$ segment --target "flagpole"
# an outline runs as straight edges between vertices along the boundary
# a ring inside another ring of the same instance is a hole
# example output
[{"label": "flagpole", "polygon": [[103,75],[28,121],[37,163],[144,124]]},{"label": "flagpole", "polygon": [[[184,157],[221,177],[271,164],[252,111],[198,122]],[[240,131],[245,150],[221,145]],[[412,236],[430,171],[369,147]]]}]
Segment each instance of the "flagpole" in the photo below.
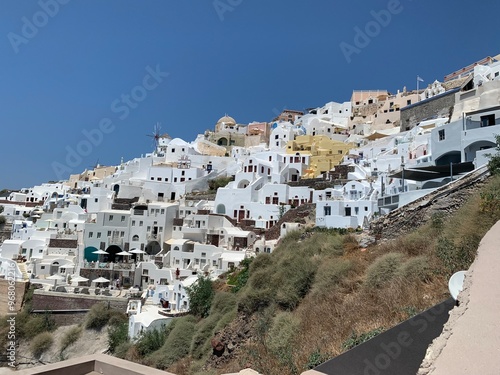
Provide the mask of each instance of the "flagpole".
[{"label": "flagpole", "polygon": [[419,77],[417,74],[417,80],[416,78],[417,82],[417,99],[418,103],[420,101],[419,88]]}]

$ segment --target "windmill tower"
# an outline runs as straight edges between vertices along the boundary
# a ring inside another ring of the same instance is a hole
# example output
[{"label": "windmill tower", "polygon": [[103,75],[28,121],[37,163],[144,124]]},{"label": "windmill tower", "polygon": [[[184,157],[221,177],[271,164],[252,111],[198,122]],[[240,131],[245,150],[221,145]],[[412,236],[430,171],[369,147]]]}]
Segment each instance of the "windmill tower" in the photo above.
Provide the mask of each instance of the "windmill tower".
[{"label": "windmill tower", "polygon": [[161,127],[159,123],[157,123],[154,127],[152,134],[148,134],[147,136],[152,138],[153,139],[154,151],[156,153],[162,152],[166,150],[166,146],[168,142],[164,142],[167,140],[170,140],[171,138],[167,133],[161,134]]}]

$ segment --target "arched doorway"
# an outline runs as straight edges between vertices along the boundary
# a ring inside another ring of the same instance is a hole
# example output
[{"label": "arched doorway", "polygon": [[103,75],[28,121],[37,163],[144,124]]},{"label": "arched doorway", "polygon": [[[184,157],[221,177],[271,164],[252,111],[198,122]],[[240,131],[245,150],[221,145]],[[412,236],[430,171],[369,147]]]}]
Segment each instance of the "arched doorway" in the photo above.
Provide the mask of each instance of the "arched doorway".
[{"label": "arched doorway", "polygon": [[221,137],[217,142],[218,145],[221,146],[227,146],[228,144],[228,142],[227,138],[223,137]]},{"label": "arched doorway", "polygon": [[239,182],[237,187],[240,189],[245,188],[251,183],[248,180],[244,179]]},{"label": "arched doorway", "polygon": [[93,254],[93,252],[98,250],[98,249],[92,246],[91,246],[84,248],[84,259],[89,262],[93,262],[92,261],[96,262],[98,259],[98,254]]},{"label": "arched doorway", "polygon": [[226,214],[226,209],[224,204],[218,204],[216,209],[216,213],[219,214]]},{"label": "arched doorway", "polygon": [[118,197],[119,189],[120,191],[120,186],[119,184],[115,184],[113,187],[113,191],[115,192],[115,197]]},{"label": "arched doorway", "polygon": [[158,254],[161,250],[161,247],[158,241],[152,241],[148,243],[145,249],[146,253],[149,255],[154,255]]},{"label": "arched doorway", "polygon": [[105,257],[104,261],[111,262],[115,262],[118,260],[123,260],[123,256],[121,256],[115,255],[118,253],[122,251],[122,250],[119,246],[115,245],[111,245],[105,250],[107,251],[109,255],[105,256]]}]

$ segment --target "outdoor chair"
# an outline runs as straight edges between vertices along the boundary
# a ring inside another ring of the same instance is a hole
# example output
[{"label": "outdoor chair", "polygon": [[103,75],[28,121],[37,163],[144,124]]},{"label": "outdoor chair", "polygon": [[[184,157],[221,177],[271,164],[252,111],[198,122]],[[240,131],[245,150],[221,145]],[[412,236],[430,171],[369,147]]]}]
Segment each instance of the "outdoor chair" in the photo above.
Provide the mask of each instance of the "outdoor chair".
[{"label": "outdoor chair", "polygon": [[75,287],[73,291],[75,294],[81,293],[80,292],[80,288],[79,287]]},{"label": "outdoor chair", "polygon": [[67,291],[65,287],[63,286],[58,286],[55,291],[58,292],[67,293]]},{"label": "outdoor chair", "polygon": [[96,296],[97,295],[100,295],[100,289],[98,288],[96,288],[94,292]]},{"label": "outdoor chair", "polygon": [[80,292],[80,294],[85,294],[89,295],[90,294],[89,289],[90,288],[82,288]]}]

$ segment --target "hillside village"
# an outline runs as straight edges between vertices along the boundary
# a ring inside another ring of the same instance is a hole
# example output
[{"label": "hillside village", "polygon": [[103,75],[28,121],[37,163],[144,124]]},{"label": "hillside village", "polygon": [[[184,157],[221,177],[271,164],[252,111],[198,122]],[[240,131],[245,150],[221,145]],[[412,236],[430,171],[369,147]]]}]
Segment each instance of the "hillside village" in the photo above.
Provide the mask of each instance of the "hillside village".
[{"label": "hillside village", "polygon": [[[359,90],[353,92],[350,100],[342,103],[330,102],[320,107],[303,110],[285,110],[272,121],[242,124],[225,114],[208,130],[191,142],[172,137],[155,127],[155,151],[114,166],[96,166],[64,181],[47,183],[4,194],[0,200],[6,222],[0,230],[0,274],[4,277],[14,269],[16,282],[39,285],[33,300],[58,301],[54,309],[88,308],[89,296],[122,305],[129,315],[129,338],[134,338],[189,311],[190,305],[187,289],[202,275],[215,279],[238,266],[244,259],[260,253],[272,253],[284,235],[306,225],[355,231],[367,229],[373,220],[425,196],[445,185],[484,166],[496,144],[496,135],[500,133],[500,56],[486,58],[456,71],[418,91]],[[286,214],[306,205],[313,207],[313,219],[285,221]]]}]

